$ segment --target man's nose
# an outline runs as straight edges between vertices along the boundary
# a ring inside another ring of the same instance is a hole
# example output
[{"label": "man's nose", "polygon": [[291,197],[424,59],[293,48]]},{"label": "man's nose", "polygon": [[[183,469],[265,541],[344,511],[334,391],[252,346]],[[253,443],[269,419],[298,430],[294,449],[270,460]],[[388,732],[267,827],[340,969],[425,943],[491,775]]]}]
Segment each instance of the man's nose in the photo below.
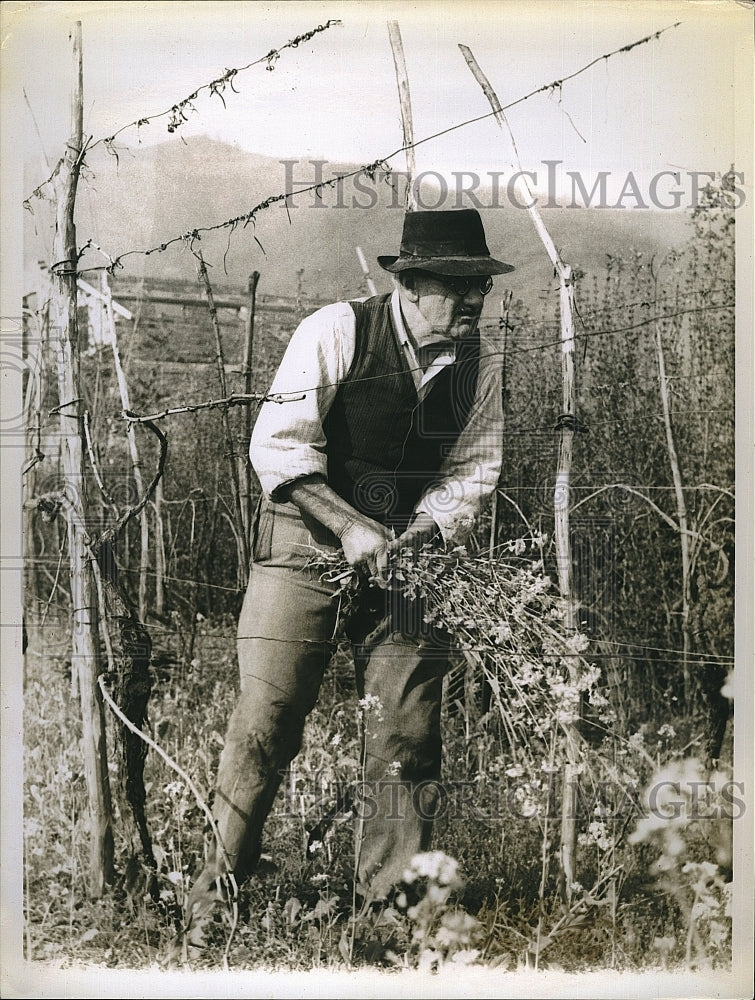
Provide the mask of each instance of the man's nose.
[{"label": "man's nose", "polygon": [[474,306],[475,310],[481,311],[484,301],[484,297],[479,288],[474,287],[470,287],[465,296],[463,302],[469,306]]}]

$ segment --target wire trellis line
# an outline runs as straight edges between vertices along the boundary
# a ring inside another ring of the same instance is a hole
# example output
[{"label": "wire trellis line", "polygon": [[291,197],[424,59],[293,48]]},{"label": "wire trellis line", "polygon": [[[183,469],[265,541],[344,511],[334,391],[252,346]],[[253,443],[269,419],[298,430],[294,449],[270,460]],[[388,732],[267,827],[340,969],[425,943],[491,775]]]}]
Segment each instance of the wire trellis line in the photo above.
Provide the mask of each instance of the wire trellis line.
[{"label": "wire trellis line", "polygon": [[[613,640],[595,635],[592,639],[598,646],[610,646],[621,647],[627,652],[600,652],[592,649],[588,655],[590,659],[610,659],[625,655],[633,656],[650,652],[657,652],[677,654],[673,657],[653,657],[654,662],[682,663],[684,650],[671,647],[654,646],[641,641]],[[734,665],[735,657],[729,654],[722,654],[709,651],[688,651],[686,655],[697,665],[707,662],[715,661],[727,665]],[[192,578],[165,576],[166,581],[189,584],[235,593],[239,592],[237,588],[223,586]],[[181,637],[185,632],[180,628],[171,628],[148,621],[141,624],[154,635]],[[209,633],[204,636],[205,641],[215,639],[223,641],[236,638],[236,626],[230,627],[226,633],[219,629],[217,633]],[[68,605],[60,602],[52,602],[50,607],[67,615],[72,611]],[[120,566],[119,571],[126,575],[135,575],[137,571]],[[155,577],[154,571],[149,571],[148,576]]]},{"label": "wire trellis line", "polygon": [[140,127],[160,118],[171,115],[167,128],[170,133],[176,131],[187,119],[183,112],[186,107],[193,110],[192,103],[202,91],[207,90],[221,99],[225,108],[223,93],[227,85],[234,93],[238,93],[233,86],[233,81],[238,74],[266,62],[268,71],[273,69],[283,50],[292,49],[334,26],[343,23],[338,19],[330,19],[325,23],[299,35],[277,48],[273,48],[263,56],[241,67],[228,69],[219,77],[199,86],[193,92],[164,111],[137,119],[119,128],[109,136],[96,140],[89,145],[90,149],[101,143],[110,145],[119,134],[132,127]]},{"label": "wire trellis line", "polygon": [[[330,19],[325,23],[293,38],[278,48],[274,48],[264,55],[241,67],[226,69],[222,75],[197,87],[192,93],[176,102],[165,110],[149,115],[142,116],[118,128],[110,135],[93,141],[90,139],[85,145],[86,152],[103,143],[117,159],[118,155],[113,143],[117,136],[129,129],[135,127],[139,128],[166,116],[171,116],[167,128],[169,134],[176,131],[188,120],[184,110],[196,110],[192,104],[204,90],[218,96],[226,107],[223,94],[227,86],[237,95],[233,82],[238,74],[263,63],[267,63],[267,70],[273,70],[282,52],[287,49],[292,49],[334,26],[343,23],[338,19]],[[60,161],[50,176],[33,190],[23,202],[28,209],[31,199],[40,195],[43,190],[54,178],[60,167]]]},{"label": "wire trellis line", "polygon": [[280,393],[262,394],[258,393],[246,394],[240,394],[232,393],[228,396],[220,399],[207,401],[199,403],[183,404],[167,408],[154,414],[145,416],[134,413],[122,414],[129,423],[143,423],[182,413],[189,413],[203,410],[265,402],[269,401],[281,404],[304,399],[307,390],[293,393]]},{"label": "wire trellis line", "polygon": [[[273,402],[282,405],[288,402],[300,401],[309,393],[319,389],[336,387],[338,383],[323,383],[284,393],[254,393],[250,394],[234,393],[225,398],[196,403],[177,405],[149,415],[140,415],[133,413],[124,416],[129,422],[142,422],[153,421],[177,414],[217,408],[255,403]],[[575,341],[594,336],[616,334],[638,329],[663,320],[667,320],[683,315],[700,313],[712,310],[733,308],[727,305],[683,309],[660,317],[653,317],[632,325],[608,330],[590,331],[574,335]],[[561,343],[556,341],[531,347],[508,350],[510,354],[521,354],[558,347]],[[351,380],[355,383],[395,377],[398,372],[389,372]],[[504,356],[503,350],[480,353],[480,360]],[[418,367],[409,371],[423,370]]]},{"label": "wire trellis line", "polygon": [[[107,255],[112,262],[106,266],[77,270],[78,275],[99,269],[113,273],[125,257],[134,255],[147,256],[165,251],[170,246],[178,242],[192,242],[201,238],[201,234],[228,229],[233,233],[239,227],[245,228],[254,221],[259,213],[282,201],[287,205],[289,198],[311,192],[320,194],[326,189],[331,189],[346,180],[360,176],[366,176],[372,179],[381,168],[390,176],[391,171],[388,162],[407,151],[469,125],[488,119],[499,112],[493,111],[462,121],[410,143],[403,145],[387,155],[354,169],[294,191],[288,191],[270,196],[245,213],[212,225],[195,227],[179,235],[170,238],[146,250],[136,249],[128,250],[116,255]],[[682,22],[675,23],[635,41],[597,57],[576,70],[558,79],[543,85],[508,103],[501,110],[506,111],[542,93],[560,91],[564,83],[578,76],[597,64],[619,54],[627,53],[642,45],[658,39],[666,32],[678,27]],[[29,207],[29,198],[23,203]]]}]

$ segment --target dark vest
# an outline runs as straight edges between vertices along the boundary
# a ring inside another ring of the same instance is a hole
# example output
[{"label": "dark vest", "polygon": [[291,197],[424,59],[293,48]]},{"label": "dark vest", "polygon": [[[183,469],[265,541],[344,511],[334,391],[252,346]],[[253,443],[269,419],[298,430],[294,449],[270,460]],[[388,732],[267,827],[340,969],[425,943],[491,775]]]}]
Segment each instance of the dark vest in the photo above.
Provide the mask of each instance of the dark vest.
[{"label": "dark vest", "polygon": [[421,404],[403,350],[396,341],[389,294],[350,303],[356,317],[355,357],[345,380],[341,384],[324,422],[327,445],[329,485],[358,511],[401,532],[407,525],[416,504],[427,489],[438,482],[441,463],[469,418],[476,393],[479,363],[479,335],[458,345],[456,361],[434,377]]}]

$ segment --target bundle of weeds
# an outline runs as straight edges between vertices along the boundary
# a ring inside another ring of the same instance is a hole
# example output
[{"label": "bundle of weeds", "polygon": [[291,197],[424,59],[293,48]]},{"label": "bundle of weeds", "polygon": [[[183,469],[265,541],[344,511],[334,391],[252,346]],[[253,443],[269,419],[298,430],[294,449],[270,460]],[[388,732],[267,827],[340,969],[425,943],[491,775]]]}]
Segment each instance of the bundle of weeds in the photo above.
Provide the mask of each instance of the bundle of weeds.
[{"label": "bundle of weeds", "polygon": [[[408,600],[420,602],[424,621],[450,635],[474,677],[483,679],[490,691],[491,711],[502,732],[507,757],[506,776],[530,781],[533,811],[545,804],[552,774],[562,773],[567,759],[567,746],[570,740],[573,759],[575,739],[584,783],[596,787],[608,777],[622,785],[637,783],[628,758],[616,755],[613,739],[606,743],[611,746],[610,760],[579,737],[585,712],[601,735],[616,737],[613,726],[614,719],[599,666],[589,661],[587,635],[567,629],[565,604],[552,580],[546,575],[540,555],[541,539],[511,541],[503,555],[493,559],[458,548],[450,552],[405,549],[392,556],[387,585]],[[316,551],[311,562],[323,579],[340,585],[341,619],[347,619],[350,609],[365,587],[377,587],[378,581],[362,579],[347,564],[340,553],[327,554]]]}]

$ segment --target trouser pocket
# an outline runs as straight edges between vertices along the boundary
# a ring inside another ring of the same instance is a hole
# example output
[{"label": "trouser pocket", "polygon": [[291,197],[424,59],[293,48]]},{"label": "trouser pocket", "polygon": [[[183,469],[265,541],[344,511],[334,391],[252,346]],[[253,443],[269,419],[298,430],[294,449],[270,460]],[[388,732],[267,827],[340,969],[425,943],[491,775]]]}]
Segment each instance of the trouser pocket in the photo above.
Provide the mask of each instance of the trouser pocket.
[{"label": "trouser pocket", "polygon": [[251,563],[268,561],[271,555],[274,514],[272,505],[265,497],[261,495],[256,507],[253,521],[251,545]]}]

